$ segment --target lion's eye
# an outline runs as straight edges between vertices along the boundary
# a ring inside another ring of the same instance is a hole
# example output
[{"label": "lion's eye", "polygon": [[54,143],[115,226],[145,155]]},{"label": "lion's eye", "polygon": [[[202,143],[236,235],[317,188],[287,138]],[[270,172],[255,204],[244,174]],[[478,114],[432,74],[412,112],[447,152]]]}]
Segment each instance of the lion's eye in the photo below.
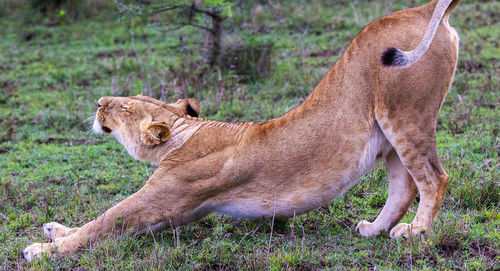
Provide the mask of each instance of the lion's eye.
[{"label": "lion's eye", "polygon": [[129,105],[122,105],[121,107],[123,111],[127,111],[129,107],[127,106]]}]

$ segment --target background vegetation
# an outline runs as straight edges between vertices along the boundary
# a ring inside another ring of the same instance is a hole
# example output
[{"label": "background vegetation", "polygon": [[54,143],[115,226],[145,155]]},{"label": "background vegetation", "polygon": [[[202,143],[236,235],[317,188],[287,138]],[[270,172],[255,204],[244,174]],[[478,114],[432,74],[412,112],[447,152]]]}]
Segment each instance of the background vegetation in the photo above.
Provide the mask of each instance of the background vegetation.
[{"label": "background vegetation", "polygon": [[[212,215],[200,222],[148,236],[124,236],[117,233],[115,238],[92,244],[66,257],[46,258],[27,263],[20,250],[32,242],[46,242],[41,227],[43,223],[55,221],[71,226],[78,226],[91,220],[141,187],[154,170],[151,165],[134,161],[113,138],[88,133],[97,99],[105,95],[133,95],[142,93],[170,101],[183,97],[195,97],[201,101],[203,117],[228,121],[261,121],[279,116],[301,102],[332,66],[358,32],[371,21],[393,11],[422,4],[424,0],[334,1],[214,1],[196,2],[196,6],[222,15],[220,53],[213,64],[210,60],[211,41],[207,30],[190,24],[212,27],[211,17],[201,14],[188,14],[188,8],[155,13],[152,8],[161,8],[159,3],[88,0],[82,1],[0,0],[0,269],[103,269],[195,269],[199,270],[220,269],[303,269],[445,269],[500,270],[499,158],[500,80],[500,7],[498,2],[464,0],[451,16],[451,23],[460,35],[460,56],[454,83],[441,110],[438,126],[438,147],[441,159],[451,179],[443,207],[431,232],[423,236],[406,240],[392,240],[385,236],[363,238],[355,234],[356,223],[363,219],[374,220],[387,198],[387,177],[383,164],[363,178],[343,196],[316,210],[300,216],[274,222],[270,219],[250,221]],[[418,206],[416,200],[402,221],[410,222]]]}]

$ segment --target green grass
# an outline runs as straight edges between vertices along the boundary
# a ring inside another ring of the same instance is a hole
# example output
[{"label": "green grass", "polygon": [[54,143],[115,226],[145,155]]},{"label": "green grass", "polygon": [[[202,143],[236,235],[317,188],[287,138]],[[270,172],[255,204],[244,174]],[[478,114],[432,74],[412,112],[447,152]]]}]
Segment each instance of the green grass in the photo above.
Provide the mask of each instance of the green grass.
[{"label": "green grass", "polygon": [[[264,120],[279,116],[301,102],[321,79],[354,37],[366,24],[390,11],[400,9],[426,1],[362,1],[358,4],[315,1],[305,7],[296,1],[274,5],[275,15],[265,6],[261,13],[251,12],[252,6],[243,3],[234,20],[245,26],[236,32],[227,27],[224,44],[273,44],[271,70],[265,76],[242,80],[241,75],[227,69],[221,72],[224,88],[219,84],[217,72],[203,68],[200,48],[192,42],[202,40],[202,32],[186,27],[185,41],[190,49],[181,51],[180,32],[165,32],[147,26],[144,18],[119,18],[114,11],[105,16],[73,20],[54,28],[37,24],[38,15],[30,18],[24,8],[0,14],[0,85],[0,245],[0,269],[119,269],[273,269],[351,269],[414,270],[437,269],[499,270],[500,266],[500,185],[499,181],[500,59],[500,5],[495,1],[463,1],[451,15],[451,24],[460,35],[460,55],[454,82],[438,118],[438,150],[443,164],[451,179],[442,209],[431,231],[425,235],[407,240],[391,240],[386,235],[365,239],[354,234],[356,223],[363,219],[374,220],[383,207],[387,194],[387,177],[383,165],[367,175],[344,195],[319,209],[297,217],[275,221],[269,219],[248,221],[213,214],[199,222],[147,236],[127,236],[115,233],[115,237],[83,248],[70,255],[43,259],[27,263],[20,250],[32,242],[46,242],[41,227],[43,223],[54,221],[70,226],[79,226],[91,220],[141,187],[155,168],[132,159],[114,139],[89,133],[88,118],[92,118],[98,97],[112,94],[111,77],[117,79],[121,93],[139,94],[150,79],[154,95],[158,98],[160,84],[163,79],[169,88],[168,101],[187,95],[201,100],[203,117],[229,121]],[[402,222],[410,222],[418,206],[416,200]],[[134,33],[135,53],[132,45],[130,30]],[[264,31],[257,31],[262,26],[270,26]]]}]

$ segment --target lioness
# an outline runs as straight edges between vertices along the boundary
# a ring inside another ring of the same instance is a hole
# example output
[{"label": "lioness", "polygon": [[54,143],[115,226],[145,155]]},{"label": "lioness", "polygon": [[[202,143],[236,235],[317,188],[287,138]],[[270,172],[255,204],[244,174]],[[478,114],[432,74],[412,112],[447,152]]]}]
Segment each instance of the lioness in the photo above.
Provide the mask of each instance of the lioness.
[{"label": "lioness", "polygon": [[[458,57],[458,36],[448,23],[449,13],[461,0],[434,0],[423,6],[394,13],[373,22],[360,32],[339,60],[304,102],[281,117],[265,122],[229,123],[199,119],[200,103],[193,99],[184,99],[170,105],[145,96],[125,97],[103,97],[98,102],[99,106],[93,126],[94,132],[112,134],[135,159],[150,162],[159,167],[140,190],[116,205],[97,218],[79,228],[68,228],[54,222],[43,225],[43,231],[53,242],[31,244],[22,251],[28,260],[56,250],[62,253],[71,253],[88,241],[95,241],[116,228],[131,227],[138,231],[147,232],[197,221],[212,212],[247,218],[278,216],[283,217],[306,212],[327,203],[345,191],[362,176],[374,168],[378,160],[385,160],[389,178],[389,197],[378,218],[373,222],[361,221],[357,228],[362,236],[372,236],[386,230],[391,238],[406,237],[424,232],[432,223],[441,205],[449,179],[439,161],[436,146],[436,124],[438,112],[452,81]],[[412,224],[398,223],[418,193],[420,197],[418,210]],[[123,225],[116,225],[117,219],[123,221]]]}]

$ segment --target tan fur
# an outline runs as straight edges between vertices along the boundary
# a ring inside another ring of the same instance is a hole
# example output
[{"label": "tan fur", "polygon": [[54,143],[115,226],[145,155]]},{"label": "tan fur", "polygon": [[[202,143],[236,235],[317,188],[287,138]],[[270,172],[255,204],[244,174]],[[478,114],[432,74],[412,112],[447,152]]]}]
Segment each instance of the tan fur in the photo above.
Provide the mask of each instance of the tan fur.
[{"label": "tan fur", "polygon": [[[362,30],[335,65],[304,102],[280,118],[261,123],[227,123],[200,119],[186,114],[199,114],[199,103],[193,99],[181,100],[174,104],[167,104],[144,96],[126,97],[102,97],[93,130],[108,132],[119,140],[134,158],[148,161],[159,166],[144,187],[97,218],[79,228],[70,229],[58,224],[45,225],[53,243],[31,245],[24,250],[27,260],[56,249],[62,253],[68,253],[115,230],[130,227],[141,233],[188,223],[202,218],[213,211],[239,217],[255,217],[290,216],[306,212],[325,204],[348,189],[359,178],[374,168],[378,159],[386,161],[389,177],[389,198],[379,217],[372,223],[363,220],[357,228],[363,236],[377,235],[385,229],[393,237],[407,236],[424,231],[431,225],[441,205],[448,183],[448,176],[443,169],[437,156],[435,132],[438,112],[453,78],[458,52],[458,36],[448,24],[448,9],[441,20],[427,52],[411,66],[402,68],[384,67],[379,58],[388,47],[410,50],[419,44],[425,32],[437,1],[432,1],[424,6],[400,11],[375,21]],[[418,192],[420,196],[419,208],[412,224],[397,224]]]}]

